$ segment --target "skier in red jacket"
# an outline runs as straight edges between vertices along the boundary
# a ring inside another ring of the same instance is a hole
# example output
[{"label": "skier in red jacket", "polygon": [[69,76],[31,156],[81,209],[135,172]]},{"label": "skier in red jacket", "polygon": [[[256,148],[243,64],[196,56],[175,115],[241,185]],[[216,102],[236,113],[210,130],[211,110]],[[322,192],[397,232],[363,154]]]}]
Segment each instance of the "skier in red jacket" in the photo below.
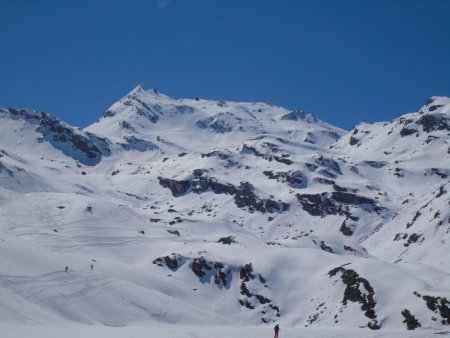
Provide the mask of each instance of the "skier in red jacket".
[{"label": "skier in red jacket", "polygon": [[275,328],[274,326],[275,335],[274,333],[274,338],[278,338],[278,334],[280,329],[278,324],[276,324]]}]

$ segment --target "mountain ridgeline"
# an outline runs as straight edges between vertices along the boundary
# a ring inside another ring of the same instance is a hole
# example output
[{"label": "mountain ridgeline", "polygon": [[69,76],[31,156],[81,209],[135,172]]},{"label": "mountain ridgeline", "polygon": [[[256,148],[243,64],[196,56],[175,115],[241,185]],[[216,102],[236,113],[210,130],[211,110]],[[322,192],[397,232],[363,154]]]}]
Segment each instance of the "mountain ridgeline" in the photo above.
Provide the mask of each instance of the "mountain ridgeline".
[{"label": "mountain ridgeline", "polygon": [[326,123],[314,115],[267,104],[196,99],[173,99],[154,89],[146,90],[139,86],[104,112],[95,123],[83,129],[70,126],[51,114],[24,109],[0,108],[0,321],[49,324],[71,322],[120,326],[138,322],[249,324],[280,322],[293,327],[338,327],[419,330],[426,327],[441,330],[450,323],[450,98],[434,96],[417,111],[387,122],[361,123],[349,132]]}]

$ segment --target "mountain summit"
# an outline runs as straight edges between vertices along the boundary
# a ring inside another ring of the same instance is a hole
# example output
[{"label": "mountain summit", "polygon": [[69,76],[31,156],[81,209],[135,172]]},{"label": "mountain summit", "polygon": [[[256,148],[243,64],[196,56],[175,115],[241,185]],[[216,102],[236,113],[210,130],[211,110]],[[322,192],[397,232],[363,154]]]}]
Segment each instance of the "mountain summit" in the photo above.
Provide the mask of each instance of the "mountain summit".
[{"label": "mountain summit", "polygon": [[[266,134],[275,134],[296,142],[306,142],[327,145],[335,141],[346,132],[319,120],[312,115],[299,111],[293,111],[263,103],[234,102],[199,99],[173,99],[161,93],[155,89],[145,90],[140,86],[136,86],[130,93],[110,107],[103,115],[99,121],[85,129],[108,138],[119,140],[131,135],[152,142],[159,136],[166,134],[176,135],[172,141],[179,147],[194,150],[208,149],[210,143],[214,143],[223,147],[237,143],[241,143],[247,139]],[[188,148],[191,143],[192,147]]]}]

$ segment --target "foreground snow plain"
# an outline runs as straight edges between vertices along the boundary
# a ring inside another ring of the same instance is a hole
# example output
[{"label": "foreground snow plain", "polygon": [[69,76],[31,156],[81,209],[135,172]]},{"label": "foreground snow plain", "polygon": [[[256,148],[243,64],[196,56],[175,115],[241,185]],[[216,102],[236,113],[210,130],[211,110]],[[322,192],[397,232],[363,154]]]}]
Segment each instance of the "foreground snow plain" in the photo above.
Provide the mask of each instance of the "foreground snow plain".
[{"label": "foreground snow plain", "polygon": [[[158,337],[173,338],[257,338],[273,338],[273,331],[271,326],[258,327],[248,326],[194,326],[172,325],[139,326],[123,327],[87,326],[47,327],[36,327],[0,325],[0,329],[3,337],[14,338],[73,338],[85,337],[94,338],[154,338]],[[331,329],[327,328],[301,329],[282,328],[278,338],[421,338],[444,337],[450,335],[450,331],[419,330],[414,332],[402,330],[400,331],[393,331],[385,330],[376,332],[365,329]]]}]

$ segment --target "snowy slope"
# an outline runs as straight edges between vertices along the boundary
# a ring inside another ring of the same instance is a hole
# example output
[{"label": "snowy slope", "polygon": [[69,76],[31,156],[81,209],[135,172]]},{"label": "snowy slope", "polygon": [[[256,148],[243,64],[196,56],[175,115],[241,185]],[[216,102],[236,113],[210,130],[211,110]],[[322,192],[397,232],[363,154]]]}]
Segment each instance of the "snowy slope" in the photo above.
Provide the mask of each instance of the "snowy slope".
[{"label": "snowy slope", "polygon": [[450,98],[434,97],[418,111],[384,123],[360,124],[348,133],[306,113],[260,103],[240,103],[200,99],[173,99],[155,90],[145,90],[139,86],[107,110],[98,121],[84,130],[73,128],[49,114],[28,110],[0,109],[0,318],[3,323],[72,323],[120,326],[136,323],[174,323],[188,325],[281,323],[290,327],[369,328],[377,330],[436,329],[449,325],[450,276],[449,271],[450,191]]}]

